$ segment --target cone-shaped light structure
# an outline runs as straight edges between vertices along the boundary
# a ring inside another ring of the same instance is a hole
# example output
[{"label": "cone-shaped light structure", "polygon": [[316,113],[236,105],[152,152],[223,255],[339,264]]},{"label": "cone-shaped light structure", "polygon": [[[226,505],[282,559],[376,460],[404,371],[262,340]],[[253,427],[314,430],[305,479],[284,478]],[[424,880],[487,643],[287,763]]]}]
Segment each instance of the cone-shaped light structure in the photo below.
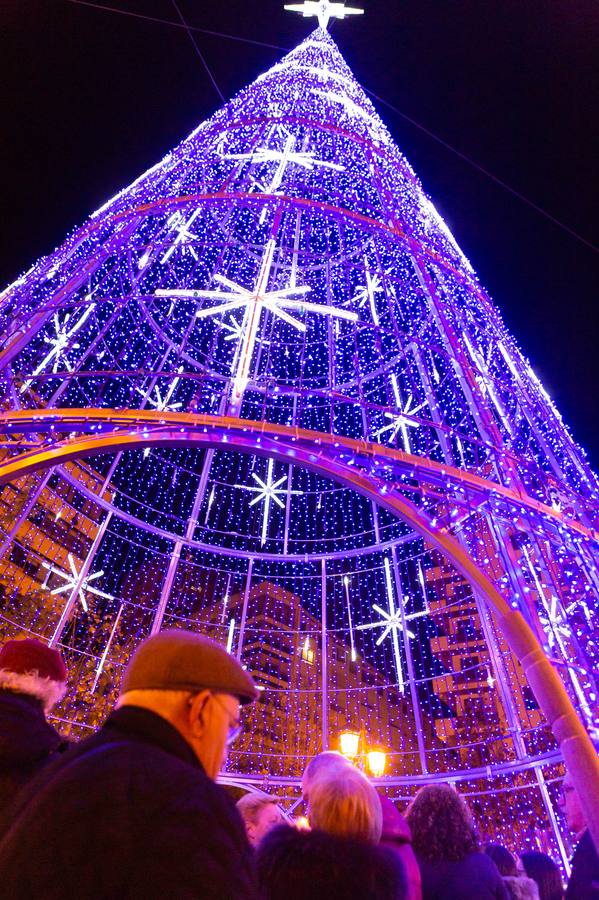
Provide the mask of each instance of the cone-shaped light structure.
[{"label": "cone-shaped light structure", "polygon": [[[596,713],[597,481],[527,360],[520,352],[456,242],[327,33],[320,29],[203,124],[158,164],[102,207],[57,249],[3,292],[0,313],[6,339],[0,358],[4,398],[0,540],[3,632],[39,634],[67,652],[76,685],[63,706],[64,718],[89,729],[113,703],[123,665],[141,638],[164,627],[190,627],[216,636],[253,672],[263,691],[227,767],[229,780],[261,783],[266,775],[292,798],[307,758],[351,731],[360,733],[365,755],[373,749],[386,753],[385,781],[392,796],[406,796],[424,781],[452,778],[471,794],[478,819],[493,823],[497,839],[523,847],[528,839],[567,855],[552,803],[561,757],[549,724],[564,746],[584,745]],[[521,831],[529,820],[544,823],[535,833]]]}]

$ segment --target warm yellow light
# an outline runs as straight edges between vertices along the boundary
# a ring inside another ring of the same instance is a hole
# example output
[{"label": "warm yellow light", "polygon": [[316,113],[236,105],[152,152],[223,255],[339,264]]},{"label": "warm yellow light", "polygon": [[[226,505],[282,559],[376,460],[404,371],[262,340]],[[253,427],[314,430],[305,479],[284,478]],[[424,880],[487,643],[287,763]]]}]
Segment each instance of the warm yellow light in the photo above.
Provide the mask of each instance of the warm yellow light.
[{"label": "warm yellow light", "polygon": [[341,753],[345,756],[351,758],[358,756],[359,744],[359,733],[353,732],[345,732],[340,735],[339,741]]},{"label": "warm yellow light", "polygon": [[370,751],[367,755],[368,767],[371,774],[375,777],[380,777],[384,775],[386,764],[386,754],[381,751]]},{"label": "warm yellow light", "polygon": [[310,638],[306,637],[304,644],[302,645],[301,652],[302,659],[309,664],[312,665],[314,664],[314,651],[311,647]]}]

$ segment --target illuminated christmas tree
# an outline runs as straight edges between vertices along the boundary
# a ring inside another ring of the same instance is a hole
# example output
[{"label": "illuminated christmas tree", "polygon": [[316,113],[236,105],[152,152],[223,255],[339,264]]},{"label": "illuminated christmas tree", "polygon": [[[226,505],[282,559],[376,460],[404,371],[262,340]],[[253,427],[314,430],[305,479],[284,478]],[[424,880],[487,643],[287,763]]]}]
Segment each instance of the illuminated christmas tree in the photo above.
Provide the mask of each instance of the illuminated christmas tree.
[{"label": "illuminated christmas tree", "polygon": [[322,27],[197,129],[163,160],[98,210],[53,253],[38,262],[1,295],[0,317],[7,339],[0,357],[4,406],[0,475],[2,636],[27,631],[63,648],[79,681],[61,708],[63,720],[81,733],[110,710],[127,656],[142,638],[164,627],[188,627],[216,636],[251,669],[263,690],[241,742],[231,754],[225,780],[270,787],[294,801],[307,756],[345,740],[358,761],[379,775],[390,796],[406,800],[423,781],[452,779],[470,797],[480,823],[504,843],[564,850],[553,806],[562,756],[514,651],[514,610],[529,639],[546,650],[587,730],[596,730],[597,479],[446,226],[326,30],[329,16],[349,11],[327,2],[301,5]]}]

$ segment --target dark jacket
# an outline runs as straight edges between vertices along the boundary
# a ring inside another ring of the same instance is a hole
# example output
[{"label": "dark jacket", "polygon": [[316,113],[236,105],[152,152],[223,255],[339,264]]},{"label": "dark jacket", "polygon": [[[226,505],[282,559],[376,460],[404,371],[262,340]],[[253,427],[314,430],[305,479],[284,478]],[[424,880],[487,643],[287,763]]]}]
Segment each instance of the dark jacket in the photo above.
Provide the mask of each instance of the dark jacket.
[{"label": "dark jacket", "polygon": [[46,720],[41,702],[29,695],[2,689],[0,693],[0,814],[4,812],[22,787],[65,746],[60,735]]},{"label": "dark jacket", "polygon": [[590,832],[587,828],[581,838],[573,855],[571,863],[572,869],[566,892],[566,900],[599,900],[599,856],[593,842]]},{"label": "dark jacket", "polygon": [[485,853],[473,852],[460,861],[427,860],[416,854],[421,871],[423,900],[486,900],[509,900],[507,889],[494,862]]},{"label": "dark jacket", "polygon": [[406,900],[421,900],[422,896],[420,870],[412,846],[412,835],[406,819],[402,816],[389,798],[379,795],[383,815],[381,844],[394,850],[399,857],[404,869],[406,884]]},{"label": "dark jacket", "polygon": [[209,779],[188,744],[168,722],[150,711],[126,706],[113,713],[99,732],[63,754],[20,793],[9,821],[0,824],[0,892],[11,900],[86,900],[90,897],[105,900],[154,900],[235,900],[255,897],[253,866],[242,820],[224,790]]},{"label": "dark jacket", "polygon": [[318,830],[300,831],[285,825],[268,833],[257,849],[257,864],[262,900],[357,900],[405,900],[405,892],[402,866],[393,851],[351,839],[334,836]]}]

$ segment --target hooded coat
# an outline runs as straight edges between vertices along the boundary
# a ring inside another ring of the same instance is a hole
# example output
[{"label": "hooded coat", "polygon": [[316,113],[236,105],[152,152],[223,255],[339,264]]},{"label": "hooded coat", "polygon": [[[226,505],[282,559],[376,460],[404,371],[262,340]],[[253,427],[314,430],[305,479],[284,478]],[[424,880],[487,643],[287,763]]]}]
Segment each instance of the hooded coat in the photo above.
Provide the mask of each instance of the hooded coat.
[{"label": "hooded coat", "polygon": [[109,900],[255,900],[255,878],[251,852],[240,816],[223,788],[215,784],[207,775],[190,746],[168,721],[145,709],[126,705],[112,713],[99,731],[61,755],[20,792],[7,821],[0,821],[0,893],[11,900]]},{"label": "hooded coat", "polygon": [[66,745],[59,733],[46,720],[41,702],[36,698],[26,694],[0,689],[0,814],[4,814],[20,790],[37,772],[51,761]]},{"label": "hooded coat", "polygon": [[406,900],[421,900],[422,896],[420,870],[412,846],[412,835],[407,821],[398,811],[392,801],[385,797],[379,795],[383,815],[381,844],[390,848],[397,854],[401,861],[404,869],[406,882]]},{"label": "hooded coat", "polygon": [[539,900],[538,886],[534,880],[523,875],[516,876],[502,876],[508,890],[510,900]]}]

